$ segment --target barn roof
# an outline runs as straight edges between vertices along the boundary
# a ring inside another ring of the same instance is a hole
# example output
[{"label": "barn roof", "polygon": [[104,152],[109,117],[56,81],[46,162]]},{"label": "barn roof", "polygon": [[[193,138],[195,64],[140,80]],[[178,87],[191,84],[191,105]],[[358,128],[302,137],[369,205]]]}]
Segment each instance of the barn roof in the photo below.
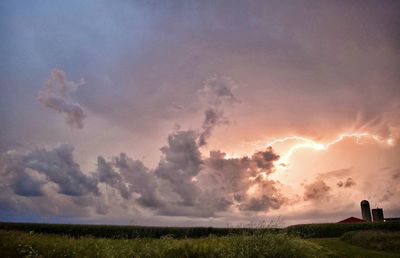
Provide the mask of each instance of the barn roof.
[{"label": "barn roof", "polygon": [[340,221],[337,223],[359,223],[366,222],[365,220],[354,217],[350,217],[348,218]]}]

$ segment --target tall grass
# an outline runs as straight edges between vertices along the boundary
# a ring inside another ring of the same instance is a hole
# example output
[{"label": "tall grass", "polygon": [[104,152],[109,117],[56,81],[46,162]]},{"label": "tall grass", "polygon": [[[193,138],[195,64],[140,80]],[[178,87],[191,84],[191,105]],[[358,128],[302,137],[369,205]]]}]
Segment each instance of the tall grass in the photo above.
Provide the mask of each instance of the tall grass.
[{"label": "tall grass", "polygon": [[213,236],[195,239],[174,239],[170,237],[163,237],[159,239],[142,238],[132,239],[108,239],[84,237],[78,238],[56,235],[19,232],[13,231],[0,231],[0,249],[3,257],[119,257],[117,258],[127,257],[228,257],[320,257],[325,250],[317,244],[283,233],[279,233],[273,234],[265,232],[261,233],[219,237]]},{"label": "tall grass", "polygon": [[354,231],[345,233],[340,239],[351,244],[370,249],[400,253],[400,232],[380,231],[373,231],[369,230],[367,231],[360,231],[356,232]]}]

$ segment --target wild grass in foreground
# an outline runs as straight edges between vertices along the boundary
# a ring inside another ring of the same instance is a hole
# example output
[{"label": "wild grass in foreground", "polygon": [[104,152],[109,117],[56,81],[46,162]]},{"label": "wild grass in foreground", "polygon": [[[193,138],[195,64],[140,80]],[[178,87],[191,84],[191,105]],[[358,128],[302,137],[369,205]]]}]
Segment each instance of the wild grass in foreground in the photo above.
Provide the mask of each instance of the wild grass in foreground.
[{"label": "wild grass in foreground", "polygon": [[356,232],[352,232],[348,232],[344,234],[341,238],[341,240],[351,244],[366,248],[377,250],[381,250],[393,252],[400,254],[400,231],[395,232],[381,231],[368,231]]},{"label": "wild grass in foreground", "polygon": [[235,235],[219,237],[213,236],[195,239],[173,239],[169,237],[164,237],[160,239],[141,238],[133,239],[108,239],[84,237],[78,239],[65,236],[46,234],[28,233],[13,231],[0,231],[0,248],[2,257],[120,257],[118,258],[127,257],[326,257],[322,254],[327,251],[322,247],[315,243],[282,233],[275,234],[265,233]]}]

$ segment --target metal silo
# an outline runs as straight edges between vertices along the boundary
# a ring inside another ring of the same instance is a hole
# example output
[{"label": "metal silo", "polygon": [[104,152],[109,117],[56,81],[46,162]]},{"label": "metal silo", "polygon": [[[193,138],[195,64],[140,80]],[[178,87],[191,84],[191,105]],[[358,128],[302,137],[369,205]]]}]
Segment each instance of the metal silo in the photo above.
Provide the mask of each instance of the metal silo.
[{"label": "metal silo", "polygon": [[375,208],[377,209],[372,209],[373,222],[380,222],[384,221],[383,209],[379,208]]},{"label": "metal silo", "polygon": [[363,200],[362,202],[361,200],[361,209],[363,221],[364,220],[368,222],[371,222],[372,221],[371,218],[371,214],[369,202],[367,200]]}]

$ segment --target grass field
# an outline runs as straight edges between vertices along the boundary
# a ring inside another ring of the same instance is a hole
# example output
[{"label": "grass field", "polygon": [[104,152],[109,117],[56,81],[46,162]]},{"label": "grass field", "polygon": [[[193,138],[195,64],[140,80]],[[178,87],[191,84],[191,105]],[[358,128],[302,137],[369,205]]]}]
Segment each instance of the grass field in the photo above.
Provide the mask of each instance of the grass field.
[{"label": "grass field", "polygon": [[383,251],[378,251],[360,247],[348,243],[343,241],[339,238],[314,238],[309,240],[310,241],[317,244],[322,247],[329,250],[329,253],[322,254],[321,258],[322,257],[327,257],[358,258],[383,258],[400,257],[400,255],[394,253]]},{"label": "grass field", "polygon": [[[0,257],[147,257],[400,257],[399,247],[400,239],[400,232],[396,226],[388,228],[388,224],[374,224],[373,228],[380,228],[380,230],[360,230],[367,229],[373,224],[364,224],[355,231],[347,232],[340,237],[328,238],[315,238],[316,234],[311,234],[312,238],[302,238],[298,231],[293,231],[294,226],[287,229],[260,228],[256,229],[243,228],[229,229],[201,228],[169,228],[122,226],[57,225],[45,224],[28,224],[0,223]],[[333,234],[332,232],[324,233],[322,229],[335,229],[334,234],[344,229],[343,225],[335,224],[328,226],[324,224],[311,224],[308,230],[306,225],[301,225],[301,229],[311,232],[317,229],[318,234],[326,235]],[[346,225],[347,230],[356,226]]]},{"label": "grass field", "polygon": [[341,238],[341,240],[354,245],[371,249],[380,250],[384,250],[394,252],[400,254],[400,232],[396,231],[397,232],[377,231],[364,231],[362,232],[348,232],[344,234]]},{"label": "grass field", "polygon": [[246,233],[251,234],[257,232],[281,233],[285,232],[289,234],[300,235],[307,238],[341,237],[344,233],[351,231],[372,230],[400,231],[400,221],[391,221],[393,222],[371,223],[341,224],[336,223],[316,224],[305,224],[290,226],[286,228],[274,228],[274,224],[261,223],[256,225],[249,225],[252,227],[230,228],[196,227],[156,227],[134,226],[100,225],[83,225],[61,224],[18,223],[10,223],[0,222],[0,230],[13,230],[29,232],[57,234],[75,237],[90,236],[104,238],[120,238],[127,239],[141,237],[156,238],[160,238],[164,236],[170,236],[174,238],[191,238],[208,237],[209,235],[218,236],[236,235]]},{"label": "grass field", "polygon": [[285,234],[260,234],[217,237],[210,237],[194,239],[174,239],[166,237],[159,239],[142,238],[134,239],[108,239],[83,237],[78,239],[70,237],[48,234],[32,234],[21,232],[0,231],[0,248],[2,257],[120,257],[222,257],[324,257],[319,255],[328,251],[319,245],[315,243]]},{"label": "grass field", "polygon": [[207,237],[210,235],[219,236],[223,236],[235,234],[250,233],[261,231],[275,233],[283,231],[277,228],[273,228],[268,225],[262,224],[255,228],[224,228],[202,227],[159,227],[137,226],[102,225],[85,225],[63,224],[26,223],[10,223],[0,222],[0,230],[13,230],[29,232],[33,231],[36,233],[46,233],[64,235],[74,237],[89,236],[105,238],[112,238],[116,239],[121,238],[125,239],[138,238],[160,238],[164,236],[167,236],[175,238],[192,238]]}]

